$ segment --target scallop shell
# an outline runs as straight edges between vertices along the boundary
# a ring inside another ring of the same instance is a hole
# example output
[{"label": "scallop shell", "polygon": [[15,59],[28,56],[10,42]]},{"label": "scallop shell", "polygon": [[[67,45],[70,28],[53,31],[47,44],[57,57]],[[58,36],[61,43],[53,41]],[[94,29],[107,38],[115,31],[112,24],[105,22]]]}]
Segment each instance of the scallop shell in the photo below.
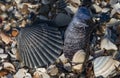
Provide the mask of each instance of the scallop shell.
[{"label": "scallop shell", "polygon": [[102,56],[97,58],[93,61],[94,67],[94,73],[96,77],[101,76],[103,76],[105,78],[109,76],[111,74],[115,72],[114,69],[115,71],[115,66],[118,67],[120,63],[120,62],[119,62],[115,60],[112,60],[114,59],[110,56]]},{"label": "scallop shell", "polygon": [[18,44],[18,49],[24,64],[29,67],[36,67],[45,66],[55,62],[55,61],[60,55],[62,51],[63,42],[62,39],[61,35],[58,29],[54,27],[50,27],[46,24],[40,24],[32,26],[31,26],[24,28],[23,27],[20,31],[20,33],[17,38]]}]

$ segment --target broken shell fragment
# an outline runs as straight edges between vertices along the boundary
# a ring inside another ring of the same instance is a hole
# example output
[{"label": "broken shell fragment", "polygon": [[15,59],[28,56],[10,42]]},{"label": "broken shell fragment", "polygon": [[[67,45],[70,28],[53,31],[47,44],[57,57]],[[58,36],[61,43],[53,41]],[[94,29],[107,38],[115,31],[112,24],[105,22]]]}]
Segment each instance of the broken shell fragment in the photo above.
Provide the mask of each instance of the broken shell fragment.
[{"label": "broken shell fragment", "polygon": [[63,53],[59,58],[58,60],[57,58],[57,63],[62,62],[64,64],[68,62],[68,60],[64,55]]},{"label": "broken shell fragment", "polygon": [[34,71],[33,78],[50,78],[50,77],[47,73],[36,71],[35,73]]},{"label": "broken shell fragment", "polygon": [[70,63],[66,63],[65,65],[64,63],[64,69],[70,72],[71,70],[72,72],[72,65]]},{"label": "broken shell fragment", "polygon": [[103,38],[100,45],[101,49],[112,50],[117,50],[118,49],[116,45],[109,40],[108,38],[104,38],[104,40]]},{"label": "broken shell fragment", "polygon": [[27,69],[21,68],[21,70],[20,68],[14,76],[14,78],[23,78],[27,75],[25,74],[29,71]]},{"label": "broken shell fragment", "polygon": [[14,65],[8,62],[3,62],[3,69],[5,69],[11,72],[15,72],[16,71]]},{"label": "broken shell fragment", "polygon": [[19,33],[20,32],[16,29],[13,29],[11,35],[14,37],[16,37]]},{"label": "broken shell fragment", "polygon": [[93,61],[94,67],[94,73],[96,77],[101,76],[105,77],[105,78],[109,76],[109,75],[114,73],[115,71],[115,66],[118,67],[120,63],[120,62],[119,62],[115,60],[112,60],[114,59],[110,56],[102,56],[97,58]]},{"label": "broken shell fragment", "polygon": [[8,24],[5,24],[3,29],[6,31],[9,31],[11,28],[11,23],[6,23]]},{"label": "broken shell fragment", "polygon": [[4,53],[4,49],[2,48],[0,48],[0,54],[3,54]]},{"label": "broken shell fragment", "polygon": [[9,37],[11,36],[6,35],[5,33],[1,31],[0,34],[0,36],[3,42],[6,42],[4,43],[8,44],[13,40]]},{"label": "broken shell fragment", "polygon": [[84,50],[78,50],[74,55],[72,61],[72,62],[76,64],[74,65],[73,66],[73,70],[81,72],[83,67],[83,63],[84,63],[86,56],[86,52],[85,54]]},{"label": "broken shell fragment", "polygon": [[96,13],[98,13],[102,11],[102,8],[99,6],[95,4],[94,4],[90,7],[94,9]]},{"label": "broken shell fragment", "polygon": [[49,68],[47,69],[48,75],[49,73],[52,77],[53,76],[57,75],[59,71],[57,67],[54,65],[53,65],[49,66]]}]

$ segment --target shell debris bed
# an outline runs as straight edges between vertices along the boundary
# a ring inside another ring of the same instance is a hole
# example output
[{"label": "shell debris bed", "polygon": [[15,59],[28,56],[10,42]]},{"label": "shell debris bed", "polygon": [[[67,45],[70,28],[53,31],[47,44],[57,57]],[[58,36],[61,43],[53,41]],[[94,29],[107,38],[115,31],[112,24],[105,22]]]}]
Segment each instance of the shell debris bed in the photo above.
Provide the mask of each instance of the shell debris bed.
[{"label": "shell debris bed", "polygon": [[120,0],[0,0],[0,78],[119,78],[120,76]]}]

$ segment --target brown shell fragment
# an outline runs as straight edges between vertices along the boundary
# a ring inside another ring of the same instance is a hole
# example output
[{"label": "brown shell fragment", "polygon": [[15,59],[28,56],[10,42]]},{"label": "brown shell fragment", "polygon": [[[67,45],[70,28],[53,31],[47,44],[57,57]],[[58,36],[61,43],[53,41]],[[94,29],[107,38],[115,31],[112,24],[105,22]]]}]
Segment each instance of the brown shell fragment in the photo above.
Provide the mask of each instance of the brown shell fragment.
[{"label": "brown shell fragment", "polygon": [[5,44],[8,44],[13,40],[9,37],[11,36],[9,36],[3,32],[1,30],[0,35],[0,36],[3,42],[5,42]]},{"label": "brown shell fragment", "polygon": [[20,32],[16,29],[13,29],[11,35],[14,37],[16,37],[19,33]]}]

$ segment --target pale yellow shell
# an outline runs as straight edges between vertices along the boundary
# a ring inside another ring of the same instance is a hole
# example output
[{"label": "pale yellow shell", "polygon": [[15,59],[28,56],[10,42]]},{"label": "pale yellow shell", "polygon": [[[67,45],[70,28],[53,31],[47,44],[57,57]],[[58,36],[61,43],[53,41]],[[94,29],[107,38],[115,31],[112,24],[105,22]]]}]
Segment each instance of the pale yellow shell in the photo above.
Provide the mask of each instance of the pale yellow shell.
[{"label": "pale yellow shell", "polygon": [[82,67],[85,60],[86,55],[84,51],[82,50],[80,50],[76,52],[73,57],[72,62],[77,63],[81,63],[83,64],[78,64],[74,66],[73,65],[73,70],[75,70],[82,71]]}]

